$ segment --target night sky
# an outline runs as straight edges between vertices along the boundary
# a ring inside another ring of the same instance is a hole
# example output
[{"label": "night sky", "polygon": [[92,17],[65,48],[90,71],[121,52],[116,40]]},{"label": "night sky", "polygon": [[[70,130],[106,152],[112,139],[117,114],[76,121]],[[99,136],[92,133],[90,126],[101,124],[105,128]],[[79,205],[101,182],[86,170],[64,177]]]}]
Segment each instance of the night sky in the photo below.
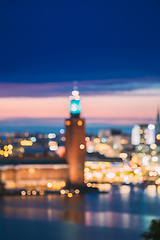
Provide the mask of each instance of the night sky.
[{"label": "night sky", "polygon": [[[44,117],[40,115],[33,116],[24,106],[25,115],[17,114],[15,110],[13,114],[7,114],[11,110],[3,111],[8,106],[6,101],[12,97],[16,101],[17,98],[27,98],[31,102],[31,97],[35,98],[60,97],[69,95],[73,87],[73,82],[78,80],[78,85],[81,95],[85,97],[103,96],[108,106],[107,97],[112,95],[117,97],[132,96],[146,97],[149,95],[153,105],[143,102],[143,107],[147,112],[146,105],[155,111],[147,115],[139,116],[144,119],[150,118],[154,119],[156,114],[157,105],[159,101],[160,89],[160,1],[137,0],[131,1],[126,0],[118,1],[95,0],[75,1],[70,0],[46,1],[37,0],[27,1],[14,1],[0,0],[0,7],[0,98],[1,104],[5,107],[0,109],[2,113],[0,119],[17,118],[40,118]],[[104,116],[99,113],[98,117],[103,118],[116,118],[116,115],[109,113]],[[52,115],[46,114],[45,117],[51,118],[58,117],[65,117],[66,111],[64,114]],[[134,118],[134,114],[138,116],[136,112],[127,116],[123,113],[123,118]],[[86,114],[84,109],[87,118],[95,118],[96,116]],[[13,109],[17,103],[13,103]],[[132,103],[133,99],[128,102]],[[118,118],[122,116],[117,115]]]}]

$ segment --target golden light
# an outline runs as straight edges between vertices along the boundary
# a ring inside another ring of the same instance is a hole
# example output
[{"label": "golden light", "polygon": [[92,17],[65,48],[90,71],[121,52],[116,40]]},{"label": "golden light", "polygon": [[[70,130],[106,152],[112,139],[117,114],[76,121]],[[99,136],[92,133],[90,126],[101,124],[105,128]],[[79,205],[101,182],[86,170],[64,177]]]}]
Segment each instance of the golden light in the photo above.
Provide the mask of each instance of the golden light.
[{"label": "golden light", "polygon": [[2,150],[0,150],[0,155],[3,155],[4,153],[4,151]]},{"label": "golden light", "polygon": [[52,187],[52,183],[48,183],[47,185],[50,189]]},{"label": "golden light", "polygon": [[123,159],[127,158],[128,154],[126,153],[121,153],[120,152],[119,157]]},{"label": "golden light", "polygon": [[84,149],[85,147],[84,143],[83,145],[82,143],[79,147],[81,148],[79,149]]},{"label": "golden light", "polygon": [[33,142],[29,140],[23,140],[19,143],[23,146],[32,146],[33,144]]},{"label": "golden light", "polygon": [[153,151],[151,151],[151,155],[156,155],[157,153],[155,150]]},{"label": "golden light", "polygon": [[51,151],[55,151],[58,150],[58,145],[56,141],[51,141],[47,144],[49,144],[49,148]]},{"label": "golden light", "polygon": [[154,185],[148,185],[146,189],[147,194],[151,197],[155,197],[156,195],[156,186]]},{"label": "golden light", "polygon": [[34,168],[30,168],[29,171],[29,173],[34,173],[35,171],[35,169]]},{"label": "golden light", "polygon": [[68,119],[66,122],[66,126],[69,126],[71,123]]},{"label": "golden light", "polygon": [[8,151],[9,154],[12,154],[12,150],[10,148]]},{"label": "golden light", "polygon": [[59,184],[61,184],[61,187],[65,187],[66,185],[67,184],[63,181]]},{"label": "golden light", "polygon": [[139,160],[138,156],[136,155],[134,155],[131,160],[131,163],[134,164],[138,164]]},{"label": "golden light", "polygon": [[23,189],[23,191],[21,191],[21,195],[24,196],[26,195],[26,193]]},{"label": "golden light", "polygon": [[139,178],[139,181],[143,181],[143,177],[141,175]]},{"label": "golden light", "polygon": [[44,191],[41,190],[39,193],[41,196],[44,195]]},{"label": "golden light", "polygon": [[157,134],[156,138],[158,139],[156,140],[160,140],[160,134]]},{"label": "golden light", "polygon": [[32,192],[32,195],[36,195],[37,193],[36,189],[35,191],[34,189]]},{"label": "golden light", "polygon": [[160,178],[158,178],[155,182],[156,184],[160,184]]},{"label": "golden light", "polygon": [[79,194],[80,192],[80,190],[79,189],[75,189],[75,194]]},{"label": "golden light", "polygon": [[8,146],[6,144],[4,147],[5,152],[6,151],[8,150]]},{"label": "golden light", "polygon": [[9,156],[8,152],[5,151],[4,153],[4,157],[8,157]]},{"label": "golden light", "polygon": [[93,185],[91,183],[87,183],[87,187],[91,187]]},{"label": "golden light", "polygon": [[63,189],[59,192],[63,195],[65,194],[65,190]]},{"label": "golden light", "polygon": [[77,123],[78,126],[82,126],[83,123],[80,119]]},{"label": "golden light", "polygon": [[74,195],[72,193],[68,193],[68,197],[70,198]]},{"label": "golden light", "polygon": [[155,144],[151,144],[150,147],[152,149],[156,149],[157,145]]},{"label": "golden light", "polygon": [[57,142],[55,141],[49,141],[48,145],[51,146],[57,146]]},{"label": "golden light", "polygon": [[121,140],[121,144],[127,144],[128,142],[128,140],[122,139]]},{"label": "golden light", "polygon": [[90,139],[91,138],[87,137],[86,136],[85,141],[90,141]]},{"label": "golden light", "polygon": [[86,173],[85,174],[85,179],[89,179],[93,177],[93,174],[88,172]]},{"label": "golden light", "polygon": [[100,143],[100,139],[98,138],[94,138],[93,142],[96,143]]},{"label": "golden light", "polygon": [[129,186],[124,186],[126,185],[120,187],[120,193],[123,194],[127,194],[131,191],[131,187]]},{"label": "golden light", "polygon": [[89,168],[85,168],[84,170],[85,172],[89,172]]},{"label": "golden light", "polygon": [[8,146],[9,151],[10,150],[14,149],[13,148],[13,147],[10,143]]}]

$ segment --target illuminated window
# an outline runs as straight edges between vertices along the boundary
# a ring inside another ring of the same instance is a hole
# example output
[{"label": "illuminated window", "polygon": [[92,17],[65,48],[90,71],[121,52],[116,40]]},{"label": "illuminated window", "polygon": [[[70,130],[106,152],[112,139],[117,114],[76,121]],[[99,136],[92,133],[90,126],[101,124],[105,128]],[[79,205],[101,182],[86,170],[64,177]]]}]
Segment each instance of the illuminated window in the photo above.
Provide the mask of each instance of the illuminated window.
[{"label": "illuminated window", "polygon": [[151,124],[149,124],[148,127],[148,129],[152,130],[155,129],[155,125]]},{"label": "illuminated window", "polygon": [[66,126],[69,126],[71,124],[69,120],[66,121]]},{"label": "illuminated window", "polygon": [[32,146],[33,144],[33,142],[28,140],[23,140],[19,143],[23,146]]},{"label": "illuminated window", "polygon": [[35,169],[34,168],[30,168],[29,171],[29,173],[34,173],[35,171]]},{"label": "illuminated window", "polygon": [[84,149],[85,147],[84,143],[83,145],[82,143],[80,146],[80,149]]},{"label": "illuminated window", "polygon": [[160,134],[159,134],[156,136],[157,140],[160,140]]},{"label": "illuminated window", "polygon": [[83,124],[81,120],[80,119],[77,123],[78,126],[82,126],[82,124]]}]

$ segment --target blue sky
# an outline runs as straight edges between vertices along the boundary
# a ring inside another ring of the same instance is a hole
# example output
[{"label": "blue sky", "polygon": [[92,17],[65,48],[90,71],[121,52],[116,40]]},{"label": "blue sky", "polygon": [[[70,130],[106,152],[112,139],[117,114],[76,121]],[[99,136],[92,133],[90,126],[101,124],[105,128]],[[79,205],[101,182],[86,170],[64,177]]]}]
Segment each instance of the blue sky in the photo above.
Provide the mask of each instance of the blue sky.
[{"label": "blue sky", "polygon": [[150,77],[160,77],[160,30],[159,26],[160,18],[160,1],[137,0],[131,1],[126,0],[118,1],[115,0],[111,1],[102,0],[96,1],[92,0],[78,1],[68,0],[50,1],[34,0],[30,1],[10,0],[6,1],[2,0],[0,3],[0,36],[0,50],[1,54],[0,65],[0,82],[35,82],[39,83],[48,82],[65,82],[77,80],[89,80],[118,79],[115,81],[121,83],[121,79],[130,79]]},{"label": "blue sky", "polygon": [[[67,0],[54,1],[50,0],[34,0],[22,1],[0,0],[0,104],[0,120],[2,125],[12,124],[33,125],[37,118],[40,125],[45,124],[44,118],[56,125],[56,119],[63,119],[68,116],[69,103],[67,99],[71,92],[74,85],[73,81],[77,81],[82,99],[82,108],[84,116],[90,123],[123,124],[130,124],[146,122],[154,122],[158,104],[160,105],[160,15],[160,1],[138,0],[114,0],[110,1],[102,0],[83,0],[79,1]],[[55,107],[59,103],[59,110]],[[36,102],[41,103],[39,107]],[[97,109],[92,108],[97,105]]]}]

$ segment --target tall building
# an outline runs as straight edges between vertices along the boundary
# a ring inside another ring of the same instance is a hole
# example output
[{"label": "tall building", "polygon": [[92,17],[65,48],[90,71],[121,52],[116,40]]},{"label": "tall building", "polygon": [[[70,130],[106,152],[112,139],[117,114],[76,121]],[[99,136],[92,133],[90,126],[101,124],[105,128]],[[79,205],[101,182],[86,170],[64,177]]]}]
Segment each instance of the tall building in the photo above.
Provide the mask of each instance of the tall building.
[{"label": "tall building", "polygon": [[76,186],[80,186],[84,185],[84,171],[85,151],[85,121],[80,116],[81,111],[80,100],[79,92],[77,90],[73,90],[75,91],[72,91],[72,96],[70,96],[70,113],[71,117],[65,121],[66,131],[65,129],[66,137],[66,159],[69,165],[69,184],[72,185]]},{"label": "tall building", "polygon": [[156,135],[159,134],[160,134],[160,119],[159,114],[159,110],[158,108],[157,115],[156,124],[155,131]]},{"label": "tall building", "polygon": [[134,145],[145,144],[150,145],[155,143],[155,126],[154,124],[151,124],[147,125],[135,125],[132,130],[132,144]]}]

